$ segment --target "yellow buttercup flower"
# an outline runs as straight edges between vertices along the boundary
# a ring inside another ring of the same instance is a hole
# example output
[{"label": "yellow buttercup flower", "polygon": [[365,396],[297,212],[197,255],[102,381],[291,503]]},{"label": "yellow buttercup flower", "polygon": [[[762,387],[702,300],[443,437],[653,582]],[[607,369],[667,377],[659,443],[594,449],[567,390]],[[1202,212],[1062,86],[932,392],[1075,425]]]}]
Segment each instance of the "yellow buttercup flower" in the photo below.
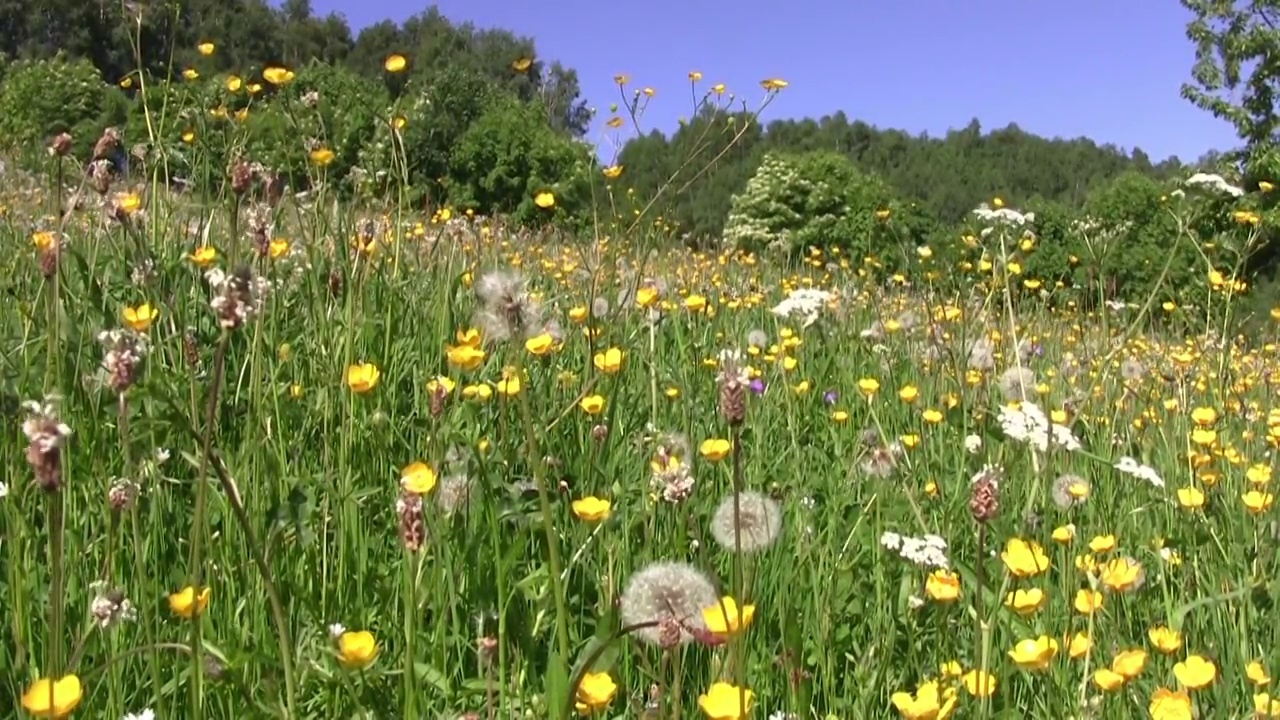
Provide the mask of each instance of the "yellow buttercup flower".
[{"label": "yellow buttercup flower", "polygon": [[1007,541],[1005,549],[1001,554],[1001,558],[1010,574],[1016,577],[1023,578],[1032,577],[1048,570],[1050,562],[1047,555],[1038,543],[1020,538],[1012,538]]},{"label": "yellow buttercup flower", "polygon": [[146,332],[152,325],[159,315],[159,310],[148,303],[144,303],[136,307],[125,307],[122,313],[124,323],[131,329],[137,332]]},{"label": "yellow buttercup flower", "polygon": [[187,586],[181,590],[168,596],[168,601],[171,611],[182,618],[190,619],[202,613],[206,608],[210,599],[211,591],[210,587],[205,587],[198,592],[191,586]]},{"label": "yellow buttercup flower", "polygon": [[404,491],[417,495],[425,495],[431,492],[437,484],[438,476],[435,470],[430,466],[420,461],[415,461],[401,470],[400,485]]},{"label": "yellow buttercup flower", "polygon": [[613,504],[608,500],[591,495],[572,501],[571,508],[576,518],[588,522],[599,522],[609,518]]},{"label": "yellow buttercup flower", "polygon": [[720,602],[703,609],[702,614],[704,622],[708,630],[719,636],[728,636],[739,632],[749,627],[754,616],[755,606],[751,604],[744,605],[740,608],[734,597],[724,596]]},{"label": "yellow buttercup flower", "polygon": [[402,72],[407,68],[408,62],[405,56],[398,54],[392,54],[387,57],[384,62],[384,69],[389,73],[398,73]]},{"label": "yellow buttercup flower", "polygon": [[706,693],[699,695],[698,704],[708,720],[745,720],[749,715],[754,702],[754,694],[751,690],[743,688],[724,682],[715,682]]},{"label": "yellow buttercup flower", "polygon": [[593,359],[594,366],[600,371],[606,374],[617,374],[621,369],[625,359],[625,354],[620,348],[614,347],[610,347],[602,352],[596,353]]},{"label": "yellow buttercup flower", "polygon": [[718,462],[728,456],[732,449],[732,444],[730,440],[722,438],[709,438],[701,442],[699,446],[699,451],[703,458],[713,462]]},{"label": "yellow buttercup flower", "polygon": [[587,672],[583,676],[575,691],[575,709],[579,714],[588,715],[602,711],[611,703],[617,692],[617,684],[607,672]]},{"label": "yellow buttercup flower", "polygon": [[42,677],[25,690],[21,698],[21,704],[24,710],[35,717],[59,719],[68,717],[82,700],[82,687],[79,678],[74,674],[68,674],[56,680]]},{"label": "yellow buttercup flower", "polygon": [[348,367],[346,373],[346,383],[351,390],[359,394],[364,394],[370,392],[378,385],[381,375],[380,370],[372,363],[358,363]]},{"label": "yellow buttercup flower", "polygon": [[362,631],[352,632],[348,631],[341,634],[338,639],[338,660],[346,669],[361,669],[369,667],[376,659],[378,652],[377,640],[370,631]]}]

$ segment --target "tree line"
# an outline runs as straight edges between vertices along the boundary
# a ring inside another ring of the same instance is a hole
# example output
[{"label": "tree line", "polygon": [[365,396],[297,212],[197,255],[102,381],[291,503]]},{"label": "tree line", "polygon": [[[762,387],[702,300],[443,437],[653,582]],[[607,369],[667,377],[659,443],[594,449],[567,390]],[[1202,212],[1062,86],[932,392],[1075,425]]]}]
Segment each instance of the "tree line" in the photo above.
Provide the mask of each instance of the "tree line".
[{"label": "tree line", "polygon": [[[438,174],[461,169],[447,161],[468,128],[485,114],[465,94],[517,100],[524,108],[505,108],[512,120],[535,122],[565,138],[582,139],[592,119],[575,70],[538,57],[534,39],[451,21],[433,6],[399,24],[388,20],[354,31],[340,14],[316,15],[308,0],[287,0],[278,8],[259,0],[182,0],[175,2],[80,3],[69,0],[0,0],[0,52],[7,61],[61,57],[88,60],[107,84],[121,83],[140,70],[153,78],[182,82],[181,72],[198,68],[201,74],[249,74],[272,64],[298,68],[324,65],[354,80],[340,85],[362,95],[358,102],[394,101],[405,95],[433,95],[456,116],[430,118],[445,128],[433,135],[434,147],[414,148],[430,159],[419,178],[426,184],[441,183]],[[1039,199],[1079,207],[1098,185],[1130,171],[1164,179],[1186,171],[1178,157],[1155,162],[1139,149],[1130,151],[1084,139],[1043,139],[1014,125],[985,132],[976,120],[939,138],[877,128],[839,113],[819,119],[778,120],[732,132],[706,133],[706,125],[733,119],[731,110],[707,108],[673,133],[650,132],[626,141],[616,161],[624,170],[614,184],[630,189],[633,197],[653,197],[680,168],[701,174],[681,193],[667,193],[657,207],[666,222],[690,238],[713,239],[722,234],[733,194],[741,192],[768,152],[832,151],[848,157],[860,169],[884,179],[895,192],[917,201],[942,223],[953,223],[994,193],[1016,203]],[[476,202],[502,194],[473,187],[467,193],[427,192],[437,201],[460,199]],[[382,64],[390,53],[410,59],[406,73],[390,80]],[[336,148],[346,161],[343,173],[359,168],[359,148]],[[523,161],[509,164],[508,172],[559,170],[561,166],[531,168]],[[349,133],[344,141],[374,143],[374,131]],[[511,209],[506,199],[480,211]],[[210,55],[200,52],[206,42],[217,47]],[[302,150],[289,148],[282,153],[301,156]],[[459,88],[450,93],[445,80]]]}]

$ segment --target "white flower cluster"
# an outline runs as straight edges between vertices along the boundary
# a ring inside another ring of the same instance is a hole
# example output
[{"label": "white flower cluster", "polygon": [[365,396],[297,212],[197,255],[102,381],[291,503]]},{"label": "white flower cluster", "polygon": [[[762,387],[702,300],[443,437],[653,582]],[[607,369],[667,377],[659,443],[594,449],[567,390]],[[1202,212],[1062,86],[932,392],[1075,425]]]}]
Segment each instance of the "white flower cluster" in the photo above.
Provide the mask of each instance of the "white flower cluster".
[{"label": "white flower cluster", "polygon": [[1073,452],[1081,449],[1081,444],[1068,427],[1050,421],[1038,406],[1030,402],[1022,402],[1018,409],[1008,406],[1001,407],[999,420],[1004,434],[1018,442],[1024,442],[1043,452],[1048,450],[1050,444],[1061,447]]},{"label": "white flower cluster", "polygon": [[886,548],[897,553],[900,557],[916,565],[928,568],[949,569],[949,560],[946,553],[948,546],[946,541],[938,535],[932,534],[927,534],[922,537],[904,537],[891,531],[885,531],[880,538],[880,544]]},{"label": "white flower cluster", "polygon": [[789,293],[787,297],[771,310],[774,315],[785,318],[803,318],[803,327],[809,327],[817,320],[822,310],[834,297],[830,292],[812,288],[799,288]]},{"label": "white flower cluster", "polygon": [[1243,189],[1229,183],[1220,175],[1207,173],[1196,173],[1185,180],[1183,184],[1194,187],[1206,189],[1235,197],[1241,197],[1244,193]]},{"label": "white flower cluster", "polygon": [[[984,202],[972,212],[979,220],[992,226],[999,225],[1022,226],[1035,221],[1035,213],[1023,213],[1007,207],[992,209]],[[984,232],[984,236],[991,229],[987,228]]]},{"label": "white flower cluster", "polygon": [[1122,456],[1114,465],[1115,469],[1121,472],[1148,482],[1153,486],[1159,488],[1165,488],[1165,482],[1157,472],[1149,466],[1137,462],[1134,458],[1127,456]]}]

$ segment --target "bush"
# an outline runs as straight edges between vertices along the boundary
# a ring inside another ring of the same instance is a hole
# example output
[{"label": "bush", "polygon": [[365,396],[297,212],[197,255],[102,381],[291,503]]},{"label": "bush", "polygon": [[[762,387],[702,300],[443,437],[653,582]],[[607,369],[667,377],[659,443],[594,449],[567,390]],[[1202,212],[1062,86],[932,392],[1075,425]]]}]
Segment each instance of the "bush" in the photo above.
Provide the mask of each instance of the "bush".
[{"label": "bush", "polygon": [[[498,96],[461,137],[450,157],[448,168],[448,199],[454,205],[487,214],[508,214],[518,223],[535,224],[548,217],[565,220],[576,210],[584,209],[589,198],[586,188],[591,159],[587,147],[553,130],[545,121],[545,111],[536,104],[522,102],[512,96]],[[538,208],[533,201],[540,191],[551,191],[556,198],[555,208]]]},{"label": "bush", "polygon": [[324,169],[325,175],[335,180],[346,179],[360,159],[361,150],[374,138],[377,126],[390,124],[389,96],[383,86],[370,82],[344,67],[315,62],[297,70],[293,81],[262,102],[254,102],[249,109],[246,157],[285,174],[294,188],[306,188],[310,178],[309,155],[313,145],[331,149],[336,156]]},{"label": "bush", "polygon": [[769,249],[797,257],[813,248],[827,250],[838,248],[859,259],[891,248],[895,257],[900,255],[897,241],[876,211],[886,208],[890,196],[887,186],[876,176],[863,173],[844,155],[827,151],[816,151],[797,155],[768,153],[742,192],[734,196],[725,229],[725,242],[751,253]]},{"label": "bush", "polygon": [[452,154],[463,136],[489,107],[493,99],[503,94],[477,72],[453,66],[446,66],[426,79],[413,78],[387,114],[403,118],[403,127],[396,133],[389,122],[380,123],[358,159],[361,175],[369,181],[365,190],[375,193],[388,191],[399,184],[401,171],[395,159],[396,142],[400,143],[400,151],[406,162],[412,201],[443,202],[447,191],[441,181],[448,173]]},{"label": "bush", "polygon": [[50,60],[20,60],[9,65],[0,88],[0,140],[8,149],[30,150],[44,147],[52,136],[68,131],[74,139],[73,151],[78,159],[87,161],[93,145],[106,127],[123,124],[126,116],[127,101],[118,89],[104,83],[98,70],[89,59],[68,60],[60,54]]}]

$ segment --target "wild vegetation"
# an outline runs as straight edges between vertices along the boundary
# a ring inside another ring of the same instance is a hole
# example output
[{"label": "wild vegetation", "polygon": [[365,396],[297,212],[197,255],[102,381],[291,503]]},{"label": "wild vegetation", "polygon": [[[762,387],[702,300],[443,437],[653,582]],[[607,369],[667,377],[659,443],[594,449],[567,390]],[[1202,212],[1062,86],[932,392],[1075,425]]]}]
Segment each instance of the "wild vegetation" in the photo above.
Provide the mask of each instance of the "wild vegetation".
[{"label": "wild vegetation", "polygon": [[1238,69],[1280,48],[1268,3],[1246,10],[1187,0],[1200,61],[1186,95],[1239,127],[1244,148],[1196,168],[1094,144],[971,127],[931,140],[836,118],[762,123],[763,108],[787,101],[785,78],[735,90],[690,71],[696,103],[672,137],[643,132],[646,103],[660,90],[619,75],[622,99],[605,120],[621,151],[603,163],[582,139],[591,116],[572,70],[540,60],[531,39],[449,23],[436,12],[352,32],[339,17],[315,18],[305,2],[97,6],[0,2],[5,60],[0,87],[0,137],[12,146],[0,191],[4,338],[0,401],[11,430],[0,442],[1,707],[40,718],[639,717],[651,718],[1280,717],[1272,677],[1280,671],[1274,458],[1280,430],[1273,389],[1280,376],[1270,299],[1277,169],[1266,61],[1246,81]]}]

